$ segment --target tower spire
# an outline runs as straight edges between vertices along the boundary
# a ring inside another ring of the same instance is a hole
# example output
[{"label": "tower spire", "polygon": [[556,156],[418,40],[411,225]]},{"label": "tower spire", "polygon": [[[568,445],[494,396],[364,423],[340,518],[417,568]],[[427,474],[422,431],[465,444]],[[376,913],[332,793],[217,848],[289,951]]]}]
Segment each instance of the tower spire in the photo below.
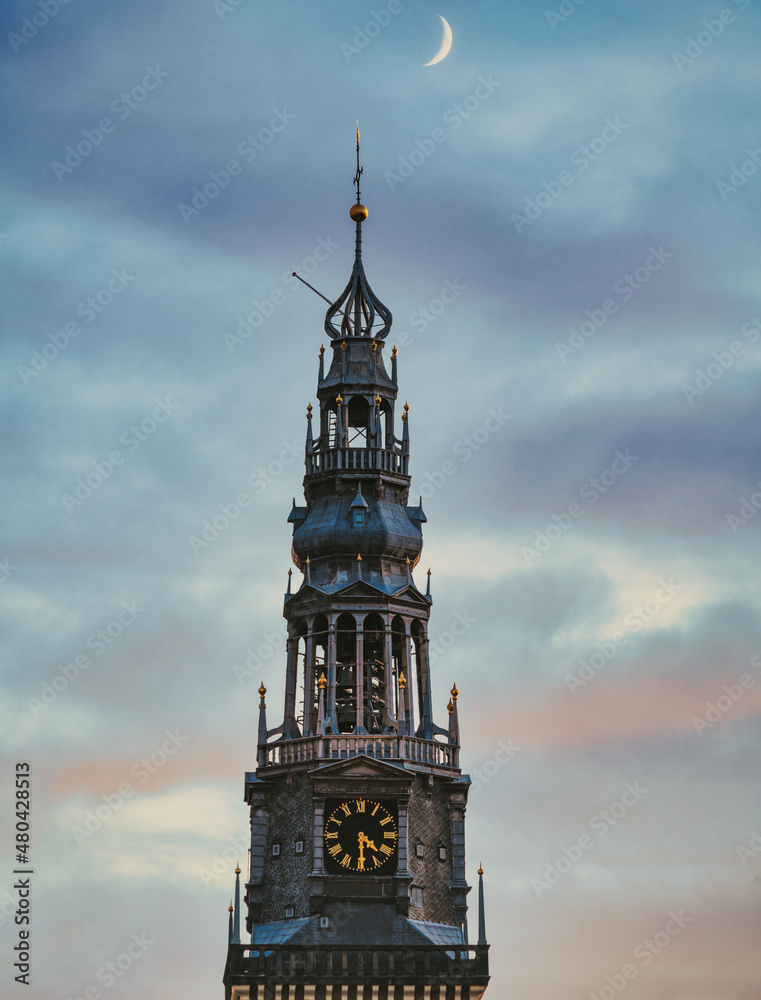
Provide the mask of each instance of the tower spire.
[{"label": "tower spire", "polygon": [[[363,170],[360,161],[360,148],[359,127],[357,118],[356,137],[356,171],[354,179],[357,199],[348,212],[356,227],[354,266],[350,279],[341,295],[328,309],[325,319],[325,331],[331,339],[351,337],[370,337],[381,341],[391,329],[392,317],[390,310],[379,300],[370,287],[364,272],[361,253],[362,236],[361,226],[368,216],[368,209],[360,202],[360,180]],[[375,330],[376,316],[380,319],[381,325]],[[334,321],[341,315],[340,326],[336,326]]]}]

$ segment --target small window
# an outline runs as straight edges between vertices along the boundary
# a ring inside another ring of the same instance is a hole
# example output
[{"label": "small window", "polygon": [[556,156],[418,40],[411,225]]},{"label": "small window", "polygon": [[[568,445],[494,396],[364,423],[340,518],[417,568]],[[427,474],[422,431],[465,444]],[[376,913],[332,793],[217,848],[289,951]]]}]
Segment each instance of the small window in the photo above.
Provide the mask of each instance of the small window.
[{"label": "small window", "polygon": [[331,929],[331,918],[328,916],[320,916],[320,929]]},{"label": "small window", "polygon": [[276,857],[280,856],[281,851],[281,847],[280,843],[274,843],[272,846],[272,857]]},{"label": "small window", "polygon": [[302,854],[304,851],[304,840],[296,840],[295,842],[294,849],[296,854]]},{"label": "small window", "polygon": [[285,918],[293,918],[294,916],[295,910],[294,906],[285,906]]},{"label": "small window", "polygon": [[424,891],[422,887],[414,887],[413,885],[411,892],[411,901],[413,906],[420,907],[424,907]]},{"label": "small window", "polygon": [[438,860],[444,862],[447,860],[447,852],[445,844],[439,844],[437,847],[437,852]]},{"label": "small window", "polygon": [[364,510],[360,509],[354,509],[354,526],[362,526],[364,523]]},{"label": "small window", "polygon": [[417,841],[415,845],[415,853],[416,857],[420,858],[424,857],[425,850],[424,845],[422,841]]}]

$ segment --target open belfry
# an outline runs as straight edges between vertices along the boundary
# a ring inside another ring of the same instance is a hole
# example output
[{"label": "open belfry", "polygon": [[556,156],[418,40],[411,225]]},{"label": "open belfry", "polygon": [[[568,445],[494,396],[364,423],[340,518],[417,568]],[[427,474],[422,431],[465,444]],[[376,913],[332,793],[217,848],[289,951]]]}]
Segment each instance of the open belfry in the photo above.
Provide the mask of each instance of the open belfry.
[{"label": "open belfry", "polygon": [[423,506],[409,506],[410,407],[397,414],[397,356],[383,357],[393,318],[367,282],[361,255],[362,224],[369,214],[360,201],[359,136],[357,132],[357,200],[349,212],[356,227],[356,256],[348,284],[325,314],[329,353],[320,348],[316,411],[308,405],[303,506],[294,504],[288,519],[293,527],[292,558],[303,579],[296,590],[289,581],[284,610],[288,630],[283,719],[276,728],[268,728],[264,687],[260,687],[257,768],[245,776],[245,799],[250,808],[251,837],[250,866],[242,897],[238,870],[228,929],[229,945],[224,977],[226,1000],[475,1000],[483,995],[489,980],[482,870],[479,874],[477,938],[468,940],[464,825],[469,779],[459,768],[458,688],[452,688],[446,729],[434,722],[429,658],[430,572],[424,593],[412,578],[422,551]]}]

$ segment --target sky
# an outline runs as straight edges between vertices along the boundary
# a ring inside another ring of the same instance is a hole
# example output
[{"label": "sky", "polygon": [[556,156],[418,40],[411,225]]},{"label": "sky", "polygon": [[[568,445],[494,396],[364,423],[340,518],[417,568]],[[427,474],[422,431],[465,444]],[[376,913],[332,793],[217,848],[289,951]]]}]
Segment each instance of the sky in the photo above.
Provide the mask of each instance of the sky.
[{"label": "sky", "polygon": [[[459,687],[463,769],[473,778],[467,818],[468,879],[484,864],[493,998],[720,1000],[756,999],[761,972],[761,799],[758,793],[761,680],[759,579],[761,308],[758,300],[761,157],[759,0],[471,3],[142,0],[106,5],[89,0],[6,0],[0,11],[2,110],[2,539],[0,546],[2,817],[0,824],[1,993],[41,1000],[220,997],[233,869],[247,842],[243,773],[255,767],[258,685],[267,685],[270,719],[280,722],[284,669],[282,603],[290,560],[289,509],[300,498],[306,404],[313,403],[325,303],[289,276],[294,271],[334,299],[351,272],[355,117],[362,133],[365,271],[395,318],[388,343],[399,346],[400,402],[410,401],[412,489],[428,515],[417,586],[431,567],[434,704],[441,725],[451,683]],[[14,984],[14,764],[30,764],[32,985]],[[452,52],[429,67],[441,41],[441,15],[453,28]],[[229,512],[218,536],[203,526]]]}]

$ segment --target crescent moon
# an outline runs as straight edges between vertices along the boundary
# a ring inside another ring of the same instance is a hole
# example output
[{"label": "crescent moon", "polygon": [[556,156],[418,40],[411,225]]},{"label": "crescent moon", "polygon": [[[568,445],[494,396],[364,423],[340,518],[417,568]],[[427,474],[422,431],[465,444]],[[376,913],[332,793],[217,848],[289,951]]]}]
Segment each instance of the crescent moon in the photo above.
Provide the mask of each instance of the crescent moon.
[{"label": "crescent moon", "polygon": [[452,30],[448,22],[440,15],[439,16],[443,26],[443,36],[441,46],[439,50],[432,60],[423,66],[430,66],[436,64],[443,60],[448,54],[452,46],[453,40],[453,35]]}]

